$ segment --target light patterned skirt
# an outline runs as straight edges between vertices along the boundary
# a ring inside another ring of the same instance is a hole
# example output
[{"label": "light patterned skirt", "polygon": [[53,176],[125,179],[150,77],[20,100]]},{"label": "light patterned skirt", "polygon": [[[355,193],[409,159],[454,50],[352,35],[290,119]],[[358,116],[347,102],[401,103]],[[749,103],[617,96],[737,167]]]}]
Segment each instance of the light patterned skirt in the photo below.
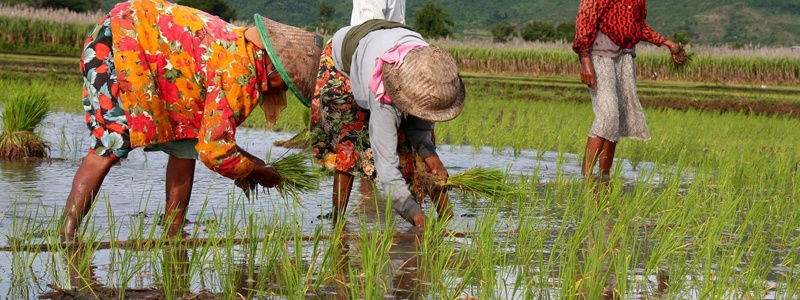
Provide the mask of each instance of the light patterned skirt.
[{"label": "light patterned skirt", "polygon": [[619,142],[621,138],[629,138],[645,140],[650,140],[650,135],[644,113],[637,94],[635,62],[633,56],[629,53],[625,53],[615,58],[592,55],[592,59],[595,71],[596,90],[590,90],[595,118],[588,136],[599,137],[615,142]]}]

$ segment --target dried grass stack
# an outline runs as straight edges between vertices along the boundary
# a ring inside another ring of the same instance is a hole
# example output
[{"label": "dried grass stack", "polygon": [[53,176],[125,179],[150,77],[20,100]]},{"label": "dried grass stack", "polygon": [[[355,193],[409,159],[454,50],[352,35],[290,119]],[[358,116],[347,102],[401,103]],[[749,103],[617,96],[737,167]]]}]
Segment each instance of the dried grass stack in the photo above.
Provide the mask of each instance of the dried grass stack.
[{"label": "dried grass stack", "polygon": [[33,89],[16,95],[6,102],[2,115],[3,121],[3,131],[0,135],[0,159],[11,160],[16,160],[26,158],[42,158],[47,157],[47,152],[49,148],[45,141],[39,135],[34,132],[35,128],[43,121],[50,112],[51,104],[45,92]]}]

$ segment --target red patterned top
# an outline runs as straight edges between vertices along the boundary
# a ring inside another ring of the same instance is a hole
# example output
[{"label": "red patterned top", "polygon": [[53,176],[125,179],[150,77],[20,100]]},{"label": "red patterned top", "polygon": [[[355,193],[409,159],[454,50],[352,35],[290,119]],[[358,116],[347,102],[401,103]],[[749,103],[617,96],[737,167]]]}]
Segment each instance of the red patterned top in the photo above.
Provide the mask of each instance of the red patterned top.
[{"label": "red patterned top", "polygon": [[645,0],[582,0],[576,20],[576,32],[573,50],[581,56],[589,56],[598,29],[604,33],[615,43],[623,49],[633,48],[640,41],[646,41],[661,47],[667,39],[655,31],[645,23],[647,11]]}]

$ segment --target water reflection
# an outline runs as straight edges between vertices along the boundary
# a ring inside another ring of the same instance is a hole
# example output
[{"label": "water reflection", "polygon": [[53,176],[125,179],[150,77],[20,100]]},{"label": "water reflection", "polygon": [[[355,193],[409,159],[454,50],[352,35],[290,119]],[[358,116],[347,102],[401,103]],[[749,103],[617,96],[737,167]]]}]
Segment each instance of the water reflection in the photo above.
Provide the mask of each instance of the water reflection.
[{"label": "water reflection", "polygon": [[[81,115],[60,113],[55,113],[46,119],[43,134],[51,146],[52,161],[16,163],[0,163],[0,191],[4,191],[6,199],[33,197],[38,201],[30,202],[29,209],[43,212],[33,217],[22,216],[34,228],[48,228],[54,215],[60,214],[70,189],[72,179],[88,144],[86,128]],[[90,214],[97,232],[104,232],[116,221],[115,236],[124,238],[136,235],[132,231],[152,228],[160,212],[164,211],[164,172],[168,157],[161,153],[146,153],[137,150],[111,170],[105,181],[120,183],[103,185],[95,210]],[[475,166],[507,168],[512,174],[538,174],[538,182],[546,183],[560,177],[579,174],[579,164],[573,155],[527,150],[516,152],[509,149],[476,148],[469,146],[455,146],[443,145],[438,151],[449,173],[454,174]],[[192,191],[193,199],[186,216],[193,226],[199,227],[198,238],[205,238],[205,220],[213,220],[215,215],[226,215],[243,198],[231,181],[199,165],[194,180],[204,184],[195,184]],[[294,207],[291,201],[278,200],[275,192],[262,195],[251,213],[258,215],[276,216],[291,211],[298,220],[309,220],[298,224],[303,235],[311,235],[318,226],[317,216],[331,211],[331,181],[322,181],[319,192],[303,195],[303,208]],[[345,233],[359,233],[362,222],[371,228],[386,226],[387,217],[392,220],[396,232],[407,232],[412,226],[394,214],[386,215],[386,201],[377,201],[370,181],[354,183],[362,197],[357,201],[351,201],[348,210],[349,217],[344,226]],[[417,298],[423,288],[419,286],[415,254],[418,244],[416,240],[397,240],[391,249],[385,272],[397,298]],[[237,143],[255,155],[266,157],[268,152],[275,158],[294,151],[272,146],[273,141],[290,139],[295,133],[242,129],[237,132]],[[144,256],[163,256],[160,263],[161,273],[172,279],[173,293],[182,294],[187,264],[179,263],[187,258],[186,249],[171,248],[155,254],[149,253]],[[486,204],[475,201],[464,201],[453,196],[454,219],[448,229],[454,231],[471,231]],[[112,269],[117,264],[114,253],[100,251],[91,253],[74,253],[70,256],[87,258],[82,266],[90,266],[93,257],[95,264]],[[5,219],[0,217],[0,235],[12,236],[13,224],[12,205],[28,201],[0,201],[0,211],[8,209]],[[100,269],[96,274],[91,274],[92,269],[76,268],[73,273],[76,277],[84,279],[83,286],[90,287],[94,275],[103,278],[121,271]],[[355,268],[359,262],[349,260],[356,257],[359,245],[351,240],[341,247],[342,263]],[[155,279],[150,277],[130,284],[138,288],[151,287]],[[350,275],[345,272],[337,281],[345,292],[338,295],[347,295],[347,280]],[[636,178],[635,172],[623,161],[623,178]],[[516,212],[512,205],[503,210],[508,219],[516,219]],[[12,286],[10,280],[0,281],[0,291],[10,291]],[[58,281],[50,274],[35,274],[47,282]],[[42,288],[24,297],[13,297],[25,299],[33,298],[48,288]],[[11,273],[0,267],[0,278],[12,278]],[[250,265],[247,273],[258,274],[258,266]],[[0,266],[10,264],[7,259],[0,257]],[[326,222],[324,231],[333,231]],[[25,293],[20,288],[14,292]],[[126,273],[125,276],[140,276]]]}]

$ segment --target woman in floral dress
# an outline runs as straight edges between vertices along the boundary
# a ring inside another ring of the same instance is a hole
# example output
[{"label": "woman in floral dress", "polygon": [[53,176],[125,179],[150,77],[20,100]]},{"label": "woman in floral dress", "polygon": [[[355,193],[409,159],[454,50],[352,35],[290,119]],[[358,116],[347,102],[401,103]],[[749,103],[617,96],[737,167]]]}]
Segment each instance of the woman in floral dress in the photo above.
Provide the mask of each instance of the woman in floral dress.
[{"label": "woman in floral dress", "polygon": [[83,105],[86,112],[86,122],[91,132],[89,153],[83,160],[75,176],[64,210],[64,221],[61,232],[62,240],[74,240],[75,233],[111,167],[135,148],[143,147],[147,151],[162,151],[169,154],[166,172],[166,205],[165,212],[169,234],[178,233],[182,227],[193,181],[195,162],[198,158],[209,168],[223,176],[269,187],[281,182],[280,174],[236,145],[235,130],[260,104],[272,125],[285,105],[285,92],[289,88],[303,101],[313,93],[317,62],[321,51],[321,39],[313,34],[255,15],[257,27],[237,27],[205,12],[161,0],[130,0],[116,5],[89,34],[82,57],[81,67],[84,77]]}]

